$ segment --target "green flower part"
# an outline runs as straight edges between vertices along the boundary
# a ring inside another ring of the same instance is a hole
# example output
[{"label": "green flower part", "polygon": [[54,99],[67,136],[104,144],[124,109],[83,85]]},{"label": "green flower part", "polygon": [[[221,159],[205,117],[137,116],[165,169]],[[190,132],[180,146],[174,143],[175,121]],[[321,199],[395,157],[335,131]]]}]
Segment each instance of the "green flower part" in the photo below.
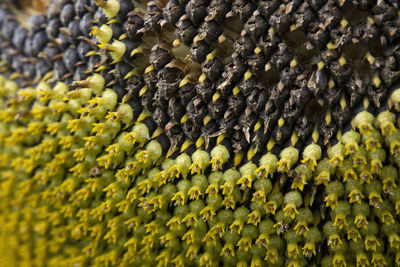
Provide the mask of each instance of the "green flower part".
[{"label": "green flower part", "polygon": [[306,236],[309,230],[308,225],[312,223],[314,218],[314,217],[311,210],[307,208],[303,208],[299,210],[299,214],[297,215],[295,220],[296,224],[294,228],[293,228],[296,232],[297,235],[301,235]]},{"label": "green flower part", "polygon": [[108,19],[111,19],[115,17],[118,13],[120,9],[120,4],[118,0],[95,0],[95,3],[101,8],[102,8]]},{"label": "green flower part", "polygon": [[384,136],[390,136],[396,129],[394,125],[395,124],[396,116],[388,110],[381,112],[376,118],[375,122],[375,126],[381,130],[381,134]]},{"label": "green flower part", "polygon": [[334,165],[331,161],[326,158],[325,158],[318,162],[316,172],[316,176],[315,174],[314,179],[317,185],[323,184],[326,186],[327,186],[330,180],[330,177],[335,173],[335,169]]},{"label": "green flower part", "polygon": [[396,182],[399,176],[398,177],[398,172],[396,168],[388,165],[383,167],[379,176],[379,177],[382,182],[383,186],[383,191],[386,193],[392,194],[391,193],[395,187],[396,189],[397,187]]},{"label": "green flower part", "polygon": [[391,154],[395,156],[396,156],[399,154],[400,150],[400,130],[397,129],[397,130],[392,133],[392,135],[388,136],[385,137],[385,144],[389,146]]},{"label": "green flower part", "polygon": [[281,207],[284,202],[284,200],[283,196],[281,192],[273,192],[268,196],[268,200],[266,204],[264,206],[265,209],[267,214],[270,213],[274,215],[275,215],[276,210],[280,207]]},{"label": "green flower part", "polygon": [[316,246],[320,241],[321,243],[322,237],[320,231],[315,227],[311,227],[313,228],[310,228],[305,237],[306,242],[305,243],[302,249],[303,255],[307,258],[311,258],[313,254],[315,257],[316,253]]},{"label": "green flower part", "polygon": [[262,205],[266,204],[266,199],[269,194],[272,190],[272,184],[270,180],[269,179],[261,178],[262,179],[257,179],[254,184],[254,188],[255,192],[253,193],[251,201],[254,202],[259,203],[257,204]]},{"label": "green flower part", "polygon": [[338,227],[341,231],[345,225],[347,225],[346,217],[350,216],[351,212],[351,207],[349,203],[344,201],[339,201],[338,203],[333,210],[332,216],[334,221],[334,225]]},{"label": "green flower part", "polygon": [[133,127],[131,132],[130,132],[124,137],[126,141],[127,142],[131,144],[138,144],[140,148],[142,146],[147,142],[150,140],[149,131],[146,125],[142,123],[136,123]]},{"label": "green flower part", "polygon": [[363,202],[360,204],[356,203],[352,205],[352,214],[354,217],[354,224],[358,227],[356,228],[361,228],[366,229],[369,223],[367,220],[367,216],[368,217],[370,213],[370,209],[369,205]]},{"label": "green flower part", "polygon": [[293,220],[298,213],[297,207],[298,208],[303,202],[302,197],[298,191],[292,191],[288,193],[287,193],[284,198],[284,202],[285,206],[283,210],[285,212],[285,216],[287,217],[291,217]]},{"label": "green flower part", "polygon": [[216,197],[220,195],[218,193],[223,181],[223,173],[221,172],[213,172],[209,175],[208,179],[209,181],[209,185],[206,190],[206,194],[210,195],[208,196],[212,196]]},{"label": "green flower part", "polygon": [[185,153],[181,153],[175,160],[175,164],[170,167],[168,171],[169,173],[169,177],[172,178],[177,178],[181,175],[184,178],[186,178],[190,170],[191,162],[190,156],[189,156]]},{"label": "green flower part", "polygon": [[256,178],[255,169],[256,171],[257,167],[254,163],[248,162],[240,168],[241,177],[237,182],[238,185],[240,185],[240,189],[243,190],[247,188],[251,188],[253,180]]},{"label": "green flower part", "polygon": [[225,146],[221,145],[218,145],[212,149],[211,153],[211,157],[210,164],[212,164],[212,170],[215,171],[222,169],[222,165],[227,162],[230,156],[228,151]]},{"label": "green flower part", "polygon": [[102,43],[108,43],[112,37],[113,33],[112,29],[106,24],[103,24],[100,28],[95,26],[92,27],[91,35],[94,35],[99,42]]},{"label": "green flower part", "polygon": [[280,154],[280,159],[277,164],[279,173],[280,172],[285,172],[287,173],[292,166],[297,162],[299,156],[299,152],[296,148],[292,147],[288,147],[284,149],[283,149]]},{"label": "green flower part", "polygon": [[324,200],[326,204],[325,203],[326,207],[331,207],[331,208],[333,211],[338,203],[338,199],[342,197],[344,193],[344,190],[343,185],[341,182],[337,181],[331,181],[326,187],[325,191],[327,195]]},{"label": "green flower part", "polygon": [[303,159],[301,162],[307,164],[305,165],[313,171],[314,171],[315,166],[317,166],[317,162],[321,157],[321,152],[322,154],[321,147],[314,143],[313,143],[309,145],[303,150]]},{"label": "green flower part", "polygon": [[347,132],[343,134],[341,141],[345,147],[345,155],[350,155],[355,153],[359,149],[358,145],[360,141],[361,137],[362,136],[358,133],[352,130],[351,131],[347,131]]},{"label": "green flower part", "polygon": [[201,175],[208,166],[210,161],[208,153],[206,151],[199,149],[197,149],[192,155],[192,165],[190,166],[191,174],[197,173]]},{"label": "green flower part", "polygon": [[278,160],[276,156],[275,155],[271,153],[268,153],[264,155],[260,158],[259,165],[260,166],[255,172],[258,178],[259,177],[261,176],[267,178],[269,174],[270,175],[272,176],[275,172],[277,168],[277,164]]},{"label": "green flower part", "polygon": [[379,148],[375,150],[377,151],[369,151],[367,154],[368,161],[370,162],[371,172],[374,174],[379,174],[383,165],[384,160],[385,162],[386,156],[386,152],[384,149],[380,148]]},{"label": "green flower part", "polygon": [[353,121],[355,127],[357,127],[361,134],[369,134],[374,128],[373,129],[373,124],[375,119],[373,115],[372,114],[365,110],[356,115]]},{"label": "green flower part", "polygon": [[188,190],[189,199],[193,200],[194,199],[198,200],[205,192],[206,189],[208,185],[208,180],[206,176],[197,174],[198,175],[193,176],[191,180],[192,180],[192,187]]},{"label": "green flower part", "polygon": [[300,164],[302,165],[298,165],[294,170],[294,175],[291,187],[291,189],[297,189],[301,191],[303,191],[304,187],[311,178],[313,174],[313,171],[304,164]]},{"label": "green flower part", "polygon": [[365,185],[365,192],[369,199],[369,204],[374,207],[379,207],[382,202],[383,202],[381,194],[382,190],[382,183],[378,180],[372,180],[370,183]]}]

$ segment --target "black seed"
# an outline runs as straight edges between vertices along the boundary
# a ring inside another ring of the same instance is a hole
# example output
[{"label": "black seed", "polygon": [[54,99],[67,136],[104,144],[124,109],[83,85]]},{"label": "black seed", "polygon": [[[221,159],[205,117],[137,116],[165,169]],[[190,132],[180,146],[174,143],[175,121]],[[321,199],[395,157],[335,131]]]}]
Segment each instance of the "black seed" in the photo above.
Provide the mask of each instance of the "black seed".
[{"label": "black seed", "polygon": [[61,26],[61,21],[57,18],[52,18],[48,23],[45,30],[46,30],[46,35],[47,33],[48,37],[56,38],[57,37],[59,33],[59,29]]},{"label": "black seed", "polygon": [[342,13],[339,8],[338,8],[332,4],[328,3],[318,12],[321,23],[322,22],[328,31],[332,29],[339,24],[340,21],[342,17]]},{"label": "black seed", "polygon": [[161,107],[156,107],[153,113],[153,116],[152,116],[154,120],[160,128],[164,128],[167,123],[169,119],[167,113],[168,112]]},{"label": "black seed", "polygon": [[267,60],[270,58],[273,53],[277,50],[279,44],[282,41],[278,34],[268,33],[270,34],[263,35],[259,40],[257,44],[262,50]]},{"label": "black seed", "polygon": [[234,114],[238,116],[239,116],[241,112],[245,109],[246,105],[246,98],[240,93],[238,93],[238,94],[230,96],[228,100],[228,110],[232,112]]},{"label": "black seed", "polygon": [[108,20],[108,19],[102,8],[97,8],[97,9],[94,15],[94,20],[98,25],[102,25],[106,23]]},{"label": "black seed", "polygon": [[286,122],[291,124],[295,122],[302,112],[302,107],[304,106],[299,106],[294,103],[291,105],[289,101],[288,101],[284,103],[283,116]]},{"label": "black seed", "polygon": [[[124,96],[126,92],[124,86],[123,86],[120,84],[117,83],[112,86],[112,90],[117,93],[118,97],[118,101],[121,101]],[[139,106],[141,106],[140,103]]]},{"label": "black seed", "polygon": [[232,4],[232,10],[240,19],[243,22],[247,21],[247,19],[251,16],[255,9],[256,8],[254,4],[245,0],[234,0]]},{"label": "black seed", "polygon": [[235,154],[236,153],[243,150],[247,150],[250,146],[248,142],[247,142],[244,134],[241,130],[237,130],[235,131],[234,131],[231,138],[232,138],[232,146],[234,150]]},{"label": "black seed", "polygon": [[280,109],[275,108],[275,107],[270,99],[265,106],[265,107],[263,111],[260,116],[260,117],[263,122],[265,129],[268,129],[274,125],[278,120],[280,116]]},{"label": "black seed", "polygon": [[69,71],[72,72],[74,71],[75,66],[74,66],[79,60],[79,59],[76,48],[72,47],[69,47],[64,53],[63,60],[64,64]]},{"label": "black seed", "polygon": [[199,29],[199,40],[202,40],[209,45],[213,44],[217,39],[221,32],[219,25],[216,21],[212,20],[210,20],[202,23]]},{"label": "black seed", "polygon": [[226,19],[226,15],[229,11],[230,1],[228,0],[212,0],[210,4],[207,8],[207,16],[205,17],[205,21],[215,20],[219,23],[224,23]]},{"label": "black seed", "polygon": [[157,81],[157,72],[153,70],[153,71],[148,72],[143,75],[144,80],[146,84],[151,90],[155,90]]},{"label": "black seed", "polygon": [[235,41],[233,45],[235,52],[236,52],[241,56],[244,58],[248,57],[251,53],[252,54],[255,47],[255,46],[249,35],[245,34],[243,35],[242,35]]},{"label": "black seed", "polygon": [[143,107],[151,112],[154,111],[155,107],[153,97],[154,92],[150,91],[152,90],[147,90],[140,98],[141,103]]},{"label": "black seed", "polygon": [[77,66],[79,67],[75,68],[73,76],[73,80],[76,81],[80,81],[85,79],[89,75],[85,74],[86,68],[87,67],[83,65],[81,66]]},{"label": "black seed", "polygon": [[79,21],[79,26],[81,33],[87,37],[89,37],[91,30],[92,25],[91,21],[93,18],[92,14],[90,13],[86,13]]},{"label": "black seed", "polygon": [[267,100],[267,96],[268,96],[266,91],[262,89],[261,90],[256,88],[251,93],[247,98],[246,100],[246,104],[251,110],[257,114],[259,114],[262,109],[264,107]]},{"label": "black seed", "polygon": [[42,77],[46,74],[51,71],[52,66],[47,63],[46,60],[42,59],[35,64],[36,76],[41,77]]},{"label": "black seed", "polygon": [[113,34],[112,37],[114,39],[119,39],[119,38],[123,32],[122,25],[119,23],[113,23],[108,26],[111,28]]},{"label": "black seed", "polygon": [[180,103],[179,98],[175,97],[173,97],[169,100],[168,105],[168,113],[170,117],[173,122],[180,122],[180,120],[186,112],[185,107]]},{"label": "black seed", "polygon": [[325,102],[330,106],[332,106],[338,103],[342,94],[342,90],[337,86],[335,84],[335,86],[329,89],[328,87],[323,93],[322,91],[322,95],[321,95]]},{"label": "black seed", "polygon": [[262,16],[266,19],[269,19],[270,17],[275,11],[279,6],[279,2],[277,1],[261,0],[258,5],[258,10]]},{"label": "black seed", "polygon": [[176,25],[177,29],[176,28],[176,33],[183,42],[184,44],[189,45],[191,44],[193,39],[195,36],[197,31],[196,29],[187,15],[185,15],[181,17]]},{"label": "black seed", "polygon": [[318,12],[321,7],[327,2],[323,0],[307,0],[308,5],[315,11]]},{"label": "black seed", "polygon": [[304,116],[300,116],[297,120],[294,127],[294,130],[297,136],[304,142],[311,134],[313,130],[314,126],[312,122],[306,117],[308,116],[302,115]]},{"label": "black seed", "polygon": [[56,41],[57,45],[60,49],[60,50],[64,51],[70,46],[71,42],[71,38],[68,36],[63,34],[59,34],[59,35]]},{"label": "black seed", "polygon": [[64,75],[68,73],[68,71],[66,67],[63,62],[63,60],[59,59],[61,60],[56,60],[54,63],[54,74],[57,79],[61,79]]},{"label": "black seed", "polygon": [[47,9],[47,19],[49,19],[56,18],[59,14],[59,9],[57,4],[53,2],[52,1]]},{"label": "black seed", "polygon": [[[65,5],[64,5],[60,13],[60,17],[61,23],[65,26],[67,26],[70,21],[73,20],[74,16],[75,16],[75,12],[73,4],[67,4]],[[100,11],[100,8],[99,9]]]},{"label": "black seed", "polygon": [[259,53],[257,54],[253,54],[248,57],[247,63],[251,69],[253,73],[263,72],[265,67],[265,65],[267,62],[267,60],[263,53]]},{"label": "black seed", "polygon": [[179,68],[173,67],[166,67],[158,72],[157,77],[158,81],[158,85],[163,94],[166,98],[170,98],[177,92],[179,84],[181,80],[184,76],[184,73]]},{"label": "black seed", "polygon": [[209,2],[209,0],[190,0],[187,4],[185,10],[193,24],[197,26],[201,23],[206,15],[206,9]]},{"label": "black seed", "polygon": [[168,100],[164,95],[160,88],[157,89],[153,97],[154,102],[154,106],[155,105],[162,107],[167,107],[168,105]]},{"label": "black seed", "polygon": [[179,4],[178,0],[172,0],[170,1],[169,1],[164,10],[164,17],[167,21],[173,25],[176,23],[183,14],[184,13],[184,9],[182,5]]},{"label": "black seed", "polygon": [[224,66],[222,62],[219,58],[216,57],[211,60],[205,61],[202,65],[202,69],[203,73],[205,73],[210,80],[215,81],[217,80],[223,71]]},{"label": "black seed", "polygon": [[71,39],[71,43],[77,44],[79,41],[78,37],[82,35],[80,28],[79,21],[75,20],[72,20],[68,25],[68,29],[71,35],[70,37]]},{"label": "black seed", "polygon": [[343,84],[351,77],[352,73],[352,68],[347,64],[341,67],[338,61],[332,61],[329,67],[330,72],[332,75],[335,81],[339,84]]},{"label": "black seed", "polygon": [[269,24],[274,28],[277,33],[283,34],[288,31],[289,31],[291,23],[291,17],[279,10],[273,14],[269,19]]},{"label": "black seed", "polygon": [[202,119],[206,116],[207,112],[207,107],[206,109],[205,103],[200,100],[196,99],[194,99],[188,103],[186,107],[188,118],[194,122],[197,125],[201,124]]},{"label": "black seed", "polygon": [[284,67],[288,66],[294,55],[292,54],[290,50],[286,45],[282,43],[282,44],[279,45],[279,49],[271,58],[271,65],[278,70],[282,70]]},{"label": "black seed", "polygon": [[80,17],[84,16],[87,11],[86,5],[87,7],[89,4],[89,0],[76,0],[74,4],[74,10],[76,15]]},{"label": "black seed", "polygon": [[32,63],[28,62],[24,64],[23,65],[23,74],[27,79],[31,79],[32,81],[36,75],[36,65]]},{"label": "black seed", "polygon": [[33,55],[37,55],[39,52],[43,50],[46,45],[48,41],[47,35],[46,35],[45,31],[39,31],[33,36],[32,47],[32,51],[31,51]]},{"label": "black seed", "polygon": [[309,39],[313,46],[320,50],[325,47],[329,39],[329,33],[319,28],[317,23],[312,23],[310,27],[310,33],[307,35],[308,41]]},{"label": "black seed", "polygon": [[379,108],[381,104],[382,103],[383,103],[387,96],[387,87],[385,86],[380,86],[379,88],[375,88],[373,85],[369,85],[367,89],[367,93],[369,98],[374,106],[377,108]]},{"label": "black seed", "polygon": [[132,11],[127,14],[127,16],[128,16],[126,21],[123,25],[123,31],[127,34],[129,38],[133,40],[137,40],[139,37],[136,32],[144,26],[144,22],[143,20],[136,12]]},{"label": "black seed", "polygon": [[149,59],[151,64],[153,64],[156,70],[159,70],[166,66],[172,59],[172,57],[168,50],[165,46],[165,44],[161,43],[162,44],[157,43],[151,50],[150,56]]},{"label": "black seed", "polygon": [[19,25],[19,24],[16,20],[12,19],[7,19],[3,25],[2,28],[1,32],[4,37],[8,40],[11,40],[15,30]]},{"label": "black seed", "polygon": [[86,56],[87,53],[92,49],[90,45],[85,41],[81,40],[83,41],[80,41],[76,49],[77,51],[78,57],[79,55],[80,60],[85,61],[89,60],[88,59]]},{"label": "black seed", "polygon": [[41,54],[40,52],[40,57],[42,57],[46,61],[48,65],[52,65],[54,62],[53,57],[60,53],[60,51],[57,47],[48,45],[46,45],[46,46],[43,50]]},{"label": "black seed", "polygon": [[15,54],[11,59],[11,67],[18,72],[21,73],[23,72],[23,63],[22,65],[23,56],[20,54]]},{"label": "black seed", "polygon": [[200,95],[200,96],[205,103],[209,103],[207,102],[211,101],[212,97],[215,92],[214,85],[209,79],[205,79],[203,82],[199,83],[195,86],[195,89],[198,95]]},{"label": "black seed", "polygon": [[285,143],[285,142],[292,134],[293,124],[291,124],[287,122],[285,122],[282,126],[276,125],[274,129],[273,128],[272,133],[271,135],[277,143],[281,145]]},{"label": "black seed", "polygon": [[43,15],[34,15],[30,17],[29,22],[30,28],[30,32],[35,33],[39,31],[44,29],[46,26],[47,20],[46,22],[46,17]]},{"label": "black seed", "polygon": [[121,0],[119,1],[120,5],[120,9],[117,15],[118,18],[122,21],[126,19],[127,14],[133,10],[134,8],[134,6],[131,0]]},{"label": "black seed", "polygon": [[29,36],[25,39],[23,51],[25,55],[29,57],[32,56],[32,50],[33,42],[33,38],[30,38]]},{"label": "black seed", "polygon": [[301,73],[301,69],[299,65],[297,65],[293,68],[287,67],[282,70],[281,73],[281,77],[280,82],[282,82],[286,87],[290,87],[293,86],[296,80]]},{"label": "black seed", "polygon": [[195,140],[199,138],[201,133],[201,127],[197,124],[190,120],[189,120],[182,125],[182,129],[187,137],[192,140]]},{"label": "black seed", "polygon": [[310,91],[307,87],[303,87],[298,89],[292,90],[290,92],[290,97],[289,102],[296,104],[298,106],[302,107],[311,99],[312,95]]},{"label": "black seed", "polygon": [[12,42],[12,43],[17,49],[22,51],[24,46],[25,39],[27,35],[27,30],[25,29],[21,26],[19,26],[15,31],[13,35]]},{"label": "black seed", "polygon": [[191,49],[190,50],[191,55],[196,62],[200,63],[204,62],[205,59],[208,53],[211,52],[210,47],[203,41],[197,41],[191,45]]},{"label": "black seed", "polygon": [[232,113],[225,113],[223,119],[219,121],[219,130],[226,134],[224,135],[231,136],[234,130],[233,128],[237,123],[237,116],[236,116]]},{"label": "black seed", "polygon": [[226,100],[222,98],[217,99],[219,100],[209,102],[207,106],[208,112],[212,118],[213,118],[217,120],[221,119],[227,107],[226,106]]},{"label": "black seed", "polygon": [[338,129],[337,124],[333,121],[332,120],[328,125],[324,119],[318,124],[320,135],[321,133],[324,138],[324,146],[330,140],[337,131]]},{"label": "black seed", "polygon": [[196,95],[196,89],[195,91],[194,86],[192,83],[188,83],[183,86],[179,88],[178,95],[179,99],[180,97],[181,102],[183,105],[187,105]]},{"label": "black seed", "polygon": [[258,82],[256,77],[255,76],[251,76],[250,78],[246,80],[243,78],[240,82],[238,86],[240,90],[246,98],[247,97],[248,97],[257,85]]},{"label": "black seed", "polygon": [[256,11],[249,19],[244,26],[244,28],[250,35],[254,40],[256,40],[267,31],[267,23],[260,14],[260,13]]},{"label": "black seed", "polygon": [[144,24],[147,28],[151,29],[156,32],[159,32],[161,28],[160,22],[163,17],[162,10],[157,6],[155,1],[152,1],[148,3],[146,15],[145,13],[144,18]]}]

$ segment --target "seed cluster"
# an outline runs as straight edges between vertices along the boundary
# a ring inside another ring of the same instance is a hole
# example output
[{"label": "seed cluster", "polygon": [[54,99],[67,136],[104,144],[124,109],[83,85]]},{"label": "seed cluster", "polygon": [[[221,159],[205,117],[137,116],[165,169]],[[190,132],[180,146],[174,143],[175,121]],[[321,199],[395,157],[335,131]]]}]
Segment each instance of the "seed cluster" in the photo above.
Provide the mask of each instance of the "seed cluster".
[{"label": "seed cluster", "polygon": [[46,15],[32,16],[32,27],[25,30],[5,4],[0,9],[0,56],[3,61],[0,78],[0,261],[7,266],[276,266],[394,266],[400,264],[400,190],[398,186],[400,161],[400,91],[396,83],[400,77],[400,14],[396,1],[312,1],[180,0],[140,2],[125,0],[58,0],[51,4]]}]

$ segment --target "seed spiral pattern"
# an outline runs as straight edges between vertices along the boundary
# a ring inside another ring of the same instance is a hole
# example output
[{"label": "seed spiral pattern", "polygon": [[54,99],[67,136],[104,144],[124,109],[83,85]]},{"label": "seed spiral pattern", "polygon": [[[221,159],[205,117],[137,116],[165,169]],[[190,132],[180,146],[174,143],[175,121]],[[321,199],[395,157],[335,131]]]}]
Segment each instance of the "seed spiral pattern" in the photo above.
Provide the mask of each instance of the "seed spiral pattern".
[{"label": "seed spiral pattern", "polygon": [[0,4],[0,263],[9,266],[284,266],[400,266],[400,190],[399,186],[400,148],[400,10],[398,1],[305,0],[174,0],[142,1],[120,0],[53,0],[45,15],[31,16],[29,29],[21,24],[10,3]]}]

